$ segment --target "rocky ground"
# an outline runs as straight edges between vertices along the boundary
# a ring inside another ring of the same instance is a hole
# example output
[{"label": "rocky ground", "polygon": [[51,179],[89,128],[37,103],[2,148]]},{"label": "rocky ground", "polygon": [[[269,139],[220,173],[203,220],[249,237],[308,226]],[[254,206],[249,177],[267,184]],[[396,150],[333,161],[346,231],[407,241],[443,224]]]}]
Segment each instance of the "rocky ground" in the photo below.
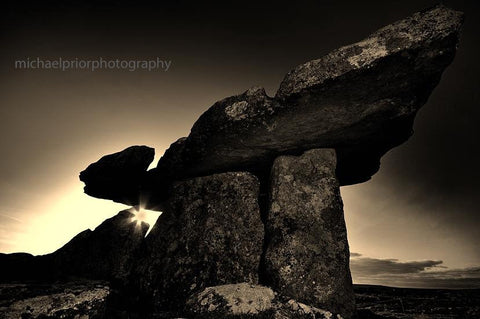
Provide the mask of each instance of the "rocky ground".
[{"label": "rocky ground", "polygon": [[[361,314],[360,318],[405,318],[426,319],[433,318],[437,319],[472,318],[480,318],[480,289],[465,289],[461,290],[439,289],[423,289],[395,288],[378,286],[362,285],[354,285],[357,307]],[[375,314],[382,317],[368,316],[370,314]]]},{"label": "rocky ground", "polygon": [[[117,313],[110,307],[114,306],[109,298],[110,294],[110,289],[107,283],[102,281],[95,281],[78,280],[62,283],[40,283],[36,282],[0,284],[0,319],[19,319],[50,318],[83,319],[115,318]],[[358,314],[358,319],[365,319],[398,318],[427,319],[432,318],[441,319],[480,318],[480,289],[460,290],[434,289],[418,289],[398,288],[364,285],[354,285]],[[328,318],[328,314],[312,312],[303,314],[301,318]],[[297,306],[299,312],[304,311],[301,304],[286,303],[293,307]],[[162,318],[173,318],[164,314]],[[292,318],[298,318],[294,314]]]},{"label": "rocky ground", "polygon": [[59,283],[26,282],[22,283],[6,283],[0,285],[0,319],[7,319],[57,318],[96,319],[105,318],[106,310],[106,301],[111,289],[106,282],[81,280]]}]

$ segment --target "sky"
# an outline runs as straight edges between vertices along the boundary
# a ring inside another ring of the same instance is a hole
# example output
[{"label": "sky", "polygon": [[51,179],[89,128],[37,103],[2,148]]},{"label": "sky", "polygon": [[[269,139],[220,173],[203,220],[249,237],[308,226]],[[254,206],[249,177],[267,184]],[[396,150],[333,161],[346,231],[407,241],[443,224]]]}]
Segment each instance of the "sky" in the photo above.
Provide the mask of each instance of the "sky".
[{"label": "sky", "polygon": [[[7,3],[1,13],[0,46],[0,116],[2,123],[0,130],[0,252],[27,252],[41,255],[56,250],[82,230],[95,227],[127,206],[84,195],[78,173],[104,155],[119,151],[131,145],[147,145],[155,148],[157,161],[169,145],[179,137],[186,136],[195,120],[216,101],[244,91],[253,86],[263,86],[269,95],[274,95],[285,74],[297,65],[319,57],[338,47],[358,41],[379,28],[433,5],[439,1],[316,1],[274,2],[196,3],[192,1],[178,1],[174,3],[141,4],[133,1],[55,1]],[[415,121],[415,133],[409,141],[386,154],[382,159],[380,171],[369,182],[341,188],[352,258],[351,265],[354,282],[410,287],[480,287],[479,206],[480,202],[479,143],[479,47],[480,9],[476,1],[443,1],[446,5],[466,13],[466,21],[457,56]],[[158,58],[172,62],[168,71],[126,70],[15,70],[15,60],[37,59],[108,59],[145,60]]]}]

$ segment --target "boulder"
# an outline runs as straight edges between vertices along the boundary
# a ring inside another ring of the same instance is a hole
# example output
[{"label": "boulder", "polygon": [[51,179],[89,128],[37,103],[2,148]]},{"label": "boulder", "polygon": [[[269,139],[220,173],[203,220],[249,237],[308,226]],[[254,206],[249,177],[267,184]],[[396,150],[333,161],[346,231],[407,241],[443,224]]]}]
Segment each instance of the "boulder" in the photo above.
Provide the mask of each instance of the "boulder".
[{"label": "boulder", "polygon": [[239,319],[251,318],[260,319],[288,319],[292,318],[305,319],[327,319],[334,318],[331,312],[304,304],[291,299],[283,300],[272,289],[263,286],[241,283],[239,284],[234,284],[209,287],[191,297],[187,303],[187,311],[186,316],[190,318],[207,319],[221,319],[225,318],[232,319],[238,318]]},{"label": "boulder", "polygon": [[335,176],[336,160],[335,149],[313,149],[300,156],[282,156],[277,158],[273,165],[271,175],[269,209],[266,221],[266,231],[265,270],[266,282],[277,292],[303,303],[341,314],[343,318],[349,318],[353,315],[355,306],[352,282],[349,267],[349,249],[338,180]]},{"label": "boulder", "polygon": [[241,94],[223,99],[212,106],[194,124],[188,137],[183,138],[172,144],[160,160],[156,168],[143,175],[143,171],[139,173],[140,183],[132,175],[125,178],[123,172],[118,175],[102,171],[111,166],[94,164],[98,169],[88,168],[80,178],[86,183],[86,193],[96,197],[111,199],[130,204],[137,204],[140,195],[151,199],[150,205],[155,206],[168,197],[167,191],[172,182],[176,180],[230,171],[249,171],[259,175],[268,170],[274,159],[281,155],[297,155],[312,148],[335,148],[338,155],[337,176],[341,185],[346,185],[364,182],[379,170],[381,157],[390,149],[405,142],[411,135],[414,117],[438,83],[443,72],[454,58],[463,21],[463,14],[440,5],[385,27],[359,42],[339,48],[319,59],[300,65],[287,74],[275,96],[270,98],[261,87],[252,88]]},{"label": "boulder", "polygon": [[154,158],[154,149],[146,146],[131,146],[119,152],[104,156],[96,162],[89,165],[85,170],[80,173],[80,180],[85,183],[84,192],[89,195],[94,197],[112,200],[134,206],[139,203],[139,196],[142,182],[145,177],[146,171],[148,167]]},{"label": "boulder", "polygon": [[139,260],[131,279],[135,287],[148,298],[152,300],[155,311],[183,308],[184,303],[190,295],[209,286],[245,282],[254,284],[258,282],[258,272],[264,237],[264,226],[261,220],[258,202],[259,182],[253,175],[243,172],[230,172],[175,182],[171,190],[171,196],[167,203],[163,212],[146,240],[146,250],[142,253],[144,257]]},{"label": "boulder", "polygon": [[209,287],[191,297],[187,302],[187,312],[193,318],[265,318],[270,317],[273,312],[274,304],[275,294],[270,288],[262,286],[243,283],[233,284]]}]

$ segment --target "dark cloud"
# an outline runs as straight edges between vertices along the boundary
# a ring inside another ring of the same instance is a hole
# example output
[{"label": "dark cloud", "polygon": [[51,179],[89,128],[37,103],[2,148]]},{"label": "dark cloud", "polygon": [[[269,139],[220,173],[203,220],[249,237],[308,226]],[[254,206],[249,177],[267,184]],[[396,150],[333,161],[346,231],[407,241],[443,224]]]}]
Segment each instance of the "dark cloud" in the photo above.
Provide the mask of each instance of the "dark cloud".
[{"label": "dark cloud", "polygon": [[480,288],[480,267],[472,267],[460,269],[448,269],[442,265],[443,261],[435,260],[401,262],[395,259],[380,259],[364,257],[357,253],[352,253],[352,258],[350,264],[354,283],[360,284],[371,284],[400,287],[427,288],[447,288],[451,289],[468,288]]},{"label": "dark cloud", "polygon": [[400,262],[396,259],[378,259],[363,257],[364,258],[352,259],[352,268],[361,273],[372,274],[374,275],[379,274],[405,274],[418,273],[424,271],[429,268],[435,267],[442,264],[442,261],[428,260],[424,261]]}]

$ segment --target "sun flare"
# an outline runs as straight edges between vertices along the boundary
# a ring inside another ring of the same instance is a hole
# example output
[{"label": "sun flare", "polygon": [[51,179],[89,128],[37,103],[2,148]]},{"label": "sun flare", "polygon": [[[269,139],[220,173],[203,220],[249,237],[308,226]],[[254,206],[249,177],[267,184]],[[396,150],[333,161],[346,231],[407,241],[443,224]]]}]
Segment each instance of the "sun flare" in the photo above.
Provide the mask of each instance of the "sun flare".
[{"label": "sun flare", "polygon": [[145,236],[147,236],[161,213],[162,212],[156,211],[148,210],[140,206],[141,207],[136,207],[131,210],[131,211],[134,215],[131,219],[131,223],[135,222],[137,227],[140,227],[141,223],[144,222],[148,224],[149,228]]}]

